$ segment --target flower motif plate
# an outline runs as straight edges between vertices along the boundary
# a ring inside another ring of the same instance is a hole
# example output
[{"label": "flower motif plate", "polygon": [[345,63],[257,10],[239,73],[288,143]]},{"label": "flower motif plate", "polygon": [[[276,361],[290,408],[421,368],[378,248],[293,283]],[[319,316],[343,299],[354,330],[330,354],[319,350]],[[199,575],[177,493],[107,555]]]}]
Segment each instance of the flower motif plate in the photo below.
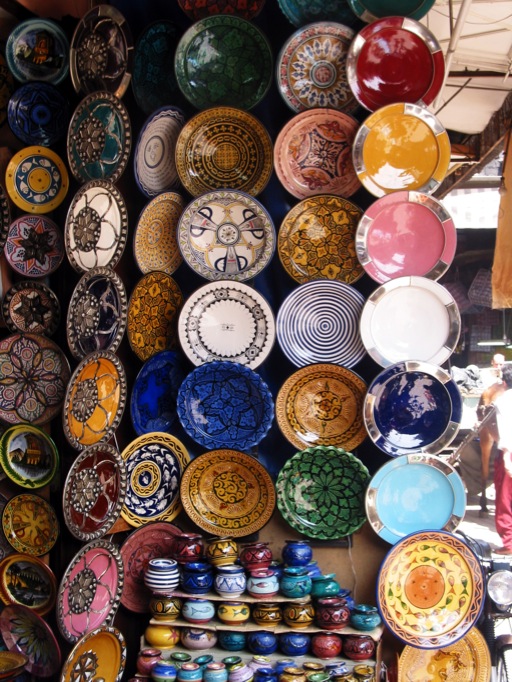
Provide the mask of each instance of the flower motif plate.
[{"label": "flower motif plate", "polygon": [[57,600],[57,622],[60,632],[66,641],[73,643],[78,641],[81,637],[102,626],[110,626],[115,617],[120,601],[122,591],[124,571],[121,555],[116,545],[109,541],[97,539],[82,547],[68,565],[60,582]]},{"label": "flower motif plate", "polygon": [[207,452],[194,458],[183,474],[180,485],[181,497],[185,511],[192,521],[205,532],[220,536],[242,537],[259,531],[270,519],[275,507],[275,492],[272,480],[265,468],[255,457],[236,450],[221,449]]},{"label": "flower motif plate", "polygon": [[7,107],[7,119],[12,132],[23,142],[27,145],[39,145],[50,147],[66,136],[70,115],[68,99],[64,96],[58,88],[50,83],[40,82],[30,82],[18,88],[10,98]]},{"label": "flower motif plate", "polygon": [[383,621],[394,635],[404,643],[422,649],[440,649],[452,644],[462,638],[477,622],[483,606],[485,595],[485,577],[478,558],[466,543],[449,532],[428,530],[408,535],[393,546],[384,559],[379,572],[377,590],[377,601]]},{"label": "flower motif plate", "polygon": [[265,436],[272,425],[274,414],[274,404],[270,390],[257,373],[248,367],[235,362],[223,361],[212,361],[195,368],[187,377],[179,389],[177,401],[178,416],[185,431],[198,443],[209,449],[224,448],[235,448],[243,451],[257,445]]},{"label": "flower motif plate", "polygon": [[259,120],[250,113],[234,107],[215,107],[197,114],[187,121],[178,137],[176,145],[176,159],[178,175],[183,186],[194,197],[209,191],[220,189],[227,189],[244,191],[253,196],[257,196],[267,185],[273,170],[272,141],[268,132]]},{"label": "flower motif plate", "polygon": [[310,23],[318,21],[325,21],[340,22],[346,25],[353,26],[356,22],[356,18],[347,3],[347,0],[278,0],[278,6],[290,23],[297,27],[302,27]]},{"label": "flower motif plate", "polygon": [[177,228],[180,217],[185,207],[185,201],[178,192],[162,192],[149,201],[143,209],[139,217],[136,227],[133,244],[134,257],[141,272],[145,274],[149,272],[158,271],[171,275],[176,271],[183,261],[178,245],[177,236]]},{"label": "flower motif plate", "polygon": [[200,0],[178,0],[178,5],[192,21],[197,21],[211,15],[220,14],[234,15],[249,20],[257,16],[265,4],[265,0],[235,0],[215,0],[215,2],[206,4]]},{"label": "flower motif plate", "polygon": [[198,289],[186,300],[179,317],[178,330],[180,343],[187,356],[196,366],[214,360],[229,360],[255,369],[267,358],[273,346],[275,338],[275,325],[273,312],[265,298],[254,289],[242,282],[219,281],[210,283]]},{"label": "flower motif plate", "polygon": [[126,644],[123,634],[116,628],[111,626],[101,626],[84,635],[78,640],[65,661],[61,673],[61,682],[77,682],[90,674],[90,679],[103,679],[112,682],[120,682],[125,669],[127,653]]},{"label": "flower motif plate", "polygon": [[56,578],[49,566],[42,560],[26,554],[16,553],[4,558],[0,563],[0,598],[4,604],[20,604],[29,608],[40,616],[44,616],[52,610],[55,604],[57,595],[57,583]]},{"label": "flower motif plate", "polygon": [[34,280],[16,282],[6,291],[2,301],[2,311],[4,320],[7,327],[12,333],[32,333],[52,336],[56,331],[60,320],[61,310],[59,300],[55,293],[42,282]]},{"label": "flower motif plate", "polygon": [[38,557],[48,553],[54,546],[59,534],[59,524],[55,511],[51,505],[38,495],[23,493],[10,498],[6,504],[2,514],[2,526],[5,537],[16,552]]},{"label": "flower motif plate", "polygon": [[189,453],[181,441],[174,436],[161,432],[152,432],[138,437],[123,450],[122,455],[126,465],[128,481],[126,496],[120,515],[132,526],[136,527],[154,521],[172,521],[182,509],[182,502],[180,498],[180,481],[184,470],[190,460]]},{"label": "flower motif plate", "polygon": [[64,245],[60,229],[54,221],[43,215],[23,215],[13,221],[10,226],[4,248],[4,253],[7,261],[15,272],[23,277],[43,278],[53,273],[61,265],[64,255]]},{"label": "flower motif plate", "polygon": [[65,524],[72,535],[85,543],[104,536],[112,527],[119,517],[125,498],[127,487],[127,475],[125,462],[116,448],[108,444],[101,443],[87,448],[76,457],[69,470],[63,487],[63,513]]},{"label": "flower motif plate", "polygon": [[370,23],[382,17],[393,16],[409,17],[418,20],[425,16],[434,4],[435,0],[348,0],[349,6],[356,15],[365,22]]},{"label": "flower motif plate", "polygon": [[11,481],[24,488],[35,490],[51,483],[57,471],[59,463],[59,456],[57,448],[50,436],[41,428],[27,424],[20,424],[6,429],[0,437],[0,464],[2,470]]},{"label": "flower motif plate", "polygon": [[17,80],[23,83],[30,81],[42,81],[57,84],[65,79],[69,71],[69,43],[65,33],[57,22],[51,20],[39,18],[30,18],[20,23],[9,33],[5,48],[5,54],[9,70]]},{"label": "flower motif plate", "polygon": [[313,446],[298,452],[287,461],[279,473],[276,482],[277,506],[285,521],[295,530],[311,538],[322,540],[334,540],[347,536],[359,529],[366,520],[364,505],[365,490],[370,478],[368,470],[357,457],[341,448],[322,446]]}]

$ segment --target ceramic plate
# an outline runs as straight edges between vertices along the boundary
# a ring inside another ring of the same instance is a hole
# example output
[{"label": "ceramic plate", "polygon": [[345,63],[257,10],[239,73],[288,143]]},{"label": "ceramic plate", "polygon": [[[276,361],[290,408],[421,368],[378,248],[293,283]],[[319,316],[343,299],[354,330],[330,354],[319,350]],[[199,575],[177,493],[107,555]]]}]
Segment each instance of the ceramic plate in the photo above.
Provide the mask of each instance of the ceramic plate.
[{"label": "ceramic plate", "polygon": [[37,280],[24,281],[13,284],[5,293],[2,302],[2,310],[4,321],[8,329],[13,333],[19,332],[40,334],[48,336],[52,336],[57,330],[60,321],[61,309],[58,297],[48,286]]},{"label": "ceramic plate", "polygon": [[211,280],[225,279],[242,281],[255,277],[268,265],[274,253],[275,247],[275,233],[273,221],[269,213],[259,201],[244,192],[232,190],[219,190],[206,193],[191,201],[185,209],[180,218],[177,229],[179,246],[185,262],[202,277]]},{"label": "ceramic plate", "polygon": [[253,288],[241,282],[218,281],[210,283],[198,289],[186,300],[179,317],[178,330],[180,343],[187,356],[196,366],[214,360],[229,360],[255,369],[267,358],[273,346],[275,338],[275,325],[273,312],[266,299]]},{"label": "ceramic plate", "polygon": [[288,274],[301,284],[315,279],[338,280],[350,284],[358,280],[365,272],[359,262],[356,253],[355,237],[357,228],[362,215],[362,210],[351,202],[335,195],[317,195],[303,200],[290,209],[281,224],[278,235],[278,251],[281,262]]},{"label": "ceramic plate", "polygon": [[136,227],[133,244],[133,253],[138,267],[144,275],[149,272],[158,271],[171,275],[176,271],[183,261],[178,245],[177,234],[178,221],[185,207],[185,202],[182,196],[176,192],[162,192],[148,202],[140,214]]},{"label": "ceramic plate", "polygon": [[275,492],[273,482],[263,465],[253,456],[235,450],[221,449],[207,452],[195,458],[187,467],[181,479],[180,492],[184,508],[190,519],[204,531],[219,536],[243,537],[259,531],[271,518],[275,505]]},{"label": "ceramic plate", "polygon": [[181,535],[181,530],[167,521],[149,523],[139,527],[131,532],[121,545],[120,550],[123,561],[125,578],[121,601],[122,605],[129,610],[136,613],[148,613],[151,596],[151,591],[144,585],[144,574],[150,559],[163,557],[172,559],[175,536]]},{"label": "ceramic plate", "polygon": [[314,445],[320,445],[340,447],[350,451],[362,443],[367,436],[363,419],[363,407],[367,386],[364,380],[352,371],[337,365],[324,363],[309,365],[293,373],[281,386],[276,398],[276,419],[282,433],[289,442],[299,449]]},{"label": "ceramic plate", "polygon": [[206,4],[200,0],[178,0],[178,5],[192,21],[197,21],[213,14],[232,14],[249,20],[257,16],[265,4],[265,0],[251,0],[248,2],[245,0],[217,0],[214,2]]},{"label": "ceramic plate", "polygon": [[356,18],[348,5],[347,0],[278,0],[278,5],[285,16],[294,26],[300,27],[315,21],[327,21],[340,22],[347,25],[352,25],[356,22]]},{"label": "ceramic plate", "polygon": [[411,17],[418,20],[425,16],[434,4],[435,0],[348,0],[349,6],[355,14],[365,22],[370,23],[382,17],[391,16]]},{"label": "ceramic plate", "polygon": [[62,262],[64,255],[64,245],[60,229],[55,222],[46,216],[40,215],[23,215],[12,222],[9,228],[4,248],[5,258],[17,275],[30,278],[44,278],[55,272]]},{"label": "ceramic plate", "polygon": [[444,56],[438,41],[428,28],[416,20],[400,16],[393,16],[372,22],[358,33],[348,49],[346,68],[348,82],[358,102],[367,109],[371,111],[393,103],[404,102],[430,105],[437,96],[444,82],[445,68]]},{"label": "ceramic plate", "polygon": [[399,191],[384,196],[374,201],[364,213],[357,227],[355,238],[357,256],[367,274],[381,284],[397,277],[415,275],[437,280],[449,269],[455,255],[457,240],[455,224],[441,202],[430,195],[414,191]]},{"label": "ceramic plate", "polygon": [[340,448],[321,446],[313,446],[298,452],[289,459],[279,473],[276,482],[277,506],[285,521],[295,530],[308,537],[320,540],[334,540],[347,536],[359,529],[366,520],[364,505],[364,495],[370,477],[367,469],[356,456]]},{"label": "ceramic plate", "polygon": [[132,526],[136,527],[154,521],[172,521],[182,509],[179,488],[183,472],[190,459],[187,449],[179,439],[169,434],[161,432],[152,432],[138,437],[123,450],[122,455],[125,462],[128,480],[126,496],[121,511],[121,516]]},{"label": "ceramic plate", "polygon": [[392,456],[417,453],[437,454],[446,448],[457,435],[462,418],[462,398],[456,383],[451,377],[450,373],[430,363],[408,360],[393,365],[381,372],[371,383],[365,396],[363,412],[364,422],[371,438],[380,449]]},{"label": "ceramic plate", "polygon": [[21,424],[6,429],[0,438],[0,463],[3,473],[13,482],[26,489],[38,489],[50,484],[58,470],[59,462],[59,454],[54,442],[44,430],[38,427],[27,424]]},{"label": "ceramic plate", "polygon": [[433,455],[423,454],[400,455],[382,466],[372,478],[367,488],[365,501],[367,518],[375,532],[386,542],[393,544],[412,533],[425,530],[444,530],[453,532],[464,518],[466,503],[466,495],[463,481],[457,471],[447,461]]},{"label": "ceramic plate", "polygon": [[456,346],[460,334],[461,320],[457,304],[447,289],[438,283],[424,277],[412,276],[393,279],[377,288],[370,296],[364,305],[360,320],[361,339],[369,355],[379,364],[384,367],[411,359],[428,362],[434,365],[441,365],[449,358]]},{"label": "ceramic plate", "polygon": [[45,82],[30,82],[17,89],[10,98],[7,107],[7,120],[12,131],[25,145],[39,145],[50,147],[66,136],[70,113],[69,101],[56,86]]},{"label": "ceramic plate", "polygon": [[57,84],[65,79],[69,71],[69,43],[65,33],[58,23],[51,20],[39,18],[30,18],[20,23],[9,33],[5,49],[5,54],[9,70],[19,82],[36,81],[42,81]]},{"label": "ceramic plate", "polygon": [[99,627],[111,625],[115,617],[120,601],[123,585],[123,562],[118,549],[112,542],[99,539],[91,542],[82,547],[68,565],[60,582],[57,601],[57,619],[59,630],[65,640],[72,643]]},{"label": "ceramic plate", "polygon": [[187,121],[178,138],[176,145],[176,161],[179,178],[185,189],[194,197],[209,191],[220,189],[227,189],[244,191],[253,196],[257,196],[267,185],[273,170],[272,141],[268,132],[259,120],[249,113],[235,107],[216,107],[197,114]]},{"label": "ceramic plate", "polygon": [[433,193],[444,179],[450,162],[451,146],[447,132],[437,117],[425,107],[417,104],[397,103],[381,107],[367,118],[359,128],[353,142],[353,162],[358,179],[371,194],[378,197],[400,190],[409,190]]},{"label": "ceramic plate", "polygon": [[198,443],[209,449],[224,448],[234,448],[244,451],[258,444],[266,435],[272,424],[274,413],[274,405],[271,392],[258,374],[248,367],[235,362],[223,361],[211,361],[194,369],[187,377],[179,389],[177,400],[178,417],[185,431]]},{"label": "ceramic plate", "polygon": [[[0,560],[1,560],[15,552],[14,548],[11,545],[8,541],[3,532],[0,532]],[[8,500],[5,494],[0,493],[0,518],[2,517],[5,506]]]},{"label": "ceramic plate", "polygon": [[75,449],[82,450],[97,443],[108,441],[118,426],[122,417],[127,396],[127,386],[125,370],[120,360],[110,351],[90,353],[77,366],[68,385],[63,413],[63,422],[64,432],[69,442]]},{"label": "ceramic plate", "polygon": [[62,507],[65,524],[73,536],[84,542],[88,542],[104,536],[112,527],[119,517],[125,498],[127,487],[127,473],[125,463],[117,449],[111,445],[102,443],[88,448],[79,454],[70,467],[65,480],[62,496]]},{"label": "ceramic plate", "polygon": [[110,626],[101,626],[86,634],[78,640],[65,662],[61,672],[61,682],[74,682],[82,678],[85,670],[93,679],[101,679],[111,682],[120,682],[125,669],[127,653],[125,640],[123,635],[117,628]]},{"label": "ceramic plate", "polygon": [[404,643],[422,649],[438,649],[453,644],[464,636],[477,622],[481,612],[485,596],[485,579],[479,560],[472,550],[460,539],[446,531],[425,531],[411,534],[396,543],[386,555],[379,572],[377,597],[379,609],[384,622],[393,634]]},{"label": "ceramic plate", "polygon": [[41,556],[48,553],[54,546],[59,534],[59,524],[54,508],[40,496],[31,494],[18,494],[8,500],[2,514],[2,526],[5,537],[17,553],[23,553],[33,556]]},{"label": "ceramic plate", "polygon": [[351,113],[357,108],[358,104],[353,95],[347,79],[346,63],[349,47],[355,35],[354,31],[341,23],[319,21],[310,24],[294,33],[282,46],[277,63],[277,83],[284,100],[292,110],[298,112],[316,107],[326,107]]},{"label": "ceramic plate", "polygon": [[15,651],[2,650],[0,653],[0,679],[13,679],[19,676],[21,676],[29,659],[25,654]]},{"label": "ceramic plate", "polygon": [[55,576],[50,568],[44,561],[26,554],[14,553],[3,559],[0,563],[0,598],[4,604],[20,604],[29,608],[40,616],[44,616],[52,610],[56,602],[57,590],[57,582]]},{"label": "ceramic plate", "polygon": [[276,322],[278,342],[283,352],[293,364],[299,367],[315,363],[328,362],[351,368],[365,357],[365,349],[359,334],[359,322],[365,299],[360,292],[348,284],[336,281],[319,280],[302,284],[291,292],[283,302],[278,311]]},{"label": "ceramic plate", "polygon": [[175,54],[174,65],[178,85],[183,94],[194,107],[201,110],[218,106],[234,106],[247,110],[257,105],[266,94],[272,82],[273,70],[273,60],[271,46],[262,31],[253,23],[238,16],[226,15],[212,15],[194,23],[184,32],[178,43]]}]

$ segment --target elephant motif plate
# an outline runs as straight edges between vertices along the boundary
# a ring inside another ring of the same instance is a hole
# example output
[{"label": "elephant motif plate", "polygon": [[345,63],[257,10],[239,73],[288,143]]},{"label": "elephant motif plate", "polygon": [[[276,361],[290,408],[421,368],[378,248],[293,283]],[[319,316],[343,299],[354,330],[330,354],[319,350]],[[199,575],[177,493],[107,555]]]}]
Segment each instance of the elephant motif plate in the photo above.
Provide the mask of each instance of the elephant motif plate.
[{"label": "elephant motif plate", "polygon": [[59,456],[57,448],[50,436],[41,428],[28,424],[20,424],[6,429],[0,437],[0,463],[2,470],[11,481],[24,488],[33,490],[41,488],[51,483],[57,472],[59,464]]},{"label": "elephant motif plate", "polygon": [[3,559],[0,563],[0,598],[4,604],[20,604],[29,608],[40,616],[44,616],[52,610],[55,604],[57,595],[57,583],[55,575],[49,566],[42,560],[26,554],[14,553]]},{"label": "elephant motif plate", "polygon": [[93,679],[103,679],[112,682],[120,682],[125,669],[127,656],[126,643],[123,635],[116,627],[103,625],[83,635],[76,643],[66,659],[61,672],[61,682],[74,682],[82,677],[84,669],[89,672]]},{"label": "elephant motif plate", "polygon": [[139,217],[136,227],[133,242],[133,254],[139,269],[143,274],[155,271],[159,271],[171,275],[176,271],[183,261],[178,245],[177,234],[177,228],[180,217],[185,207],[185,201],[178,192],[162,192],[150,200],[143,209]]},{"label": "elephant motif plate", "polygon": [[40,496],[32,494],[19,494],[10,498],[3,509],[2,518],[2,526],[5,537],[16,552],[38,557],[48,553],[54,546],[59,534],[59,523],[54,508]]},{"label": "elephant motif plate", "polygon": [[2,302],[2,311],[5,324],[12,333],[32,333],[52,336],[56,331],[60,322],[61,310],[59,299],[53,291],[42,282],[35,280],[24,280],[14,284],[5,292]]}]

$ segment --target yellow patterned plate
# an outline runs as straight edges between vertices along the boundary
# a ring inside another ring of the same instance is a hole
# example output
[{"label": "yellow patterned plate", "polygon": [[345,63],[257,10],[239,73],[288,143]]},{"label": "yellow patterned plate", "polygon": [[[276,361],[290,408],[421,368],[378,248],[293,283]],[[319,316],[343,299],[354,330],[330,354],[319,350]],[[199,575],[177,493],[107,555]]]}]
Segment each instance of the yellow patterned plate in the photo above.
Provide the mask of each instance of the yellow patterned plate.
[{"label": "yellow patterned plate", "polygon": [[238,451],[229,449],[220,449],[207,452],[194,458],[185,470],[181,480],[180,493],[183,506],[190,519],[203,530],[214,535],[229,535],[235,537],[242,537],[259,531],[271,518],[275,505],[275,489],[269,474],[256,458]]},{"label": "yellow patterned plate", "polygon": [[467,544],[449,532],[428,530],[408,535],[396,544],[385,557],[378,576],[377,596],[380,613],[391,632],[405,643],[421,649],[438,649],[457,642],[476,624],[481,612],[485,596],[485,578],[479,560]]},{"label": "yellow patterned plate", "polygon": [[14,651],[2,651],[0,653],[0,679],[8,679],[10,680],[22,673],[29,660],[28,656],[20,652]]},{"label": "yellow patterned plate", "polygon": [[175,192],[170,191],[160,193],[146,204],[141,213],[135,231],[133,246],[134,255],[137,265],[143,274],[154,271],[160,271],[170,275],[176,271],[183,261],[180,250],[178,246],[176,233],[178,222],[185,207],[185,202],[181,195]]},{"label": "yellow patterned plate", "polygon": [[119,682],[124,672],[127,652],[124,636],[117,628],[110,626],[101,626],[82,636],[74,646],[63,666],[61,673],[60,682],[73,682],[89,675],[91,679],[100,680],[107,682]]},{"label": "yellow patterned plate", "polygon": [[31,494],[19,494],[9,499],[4,508],[2,516],[2,526],[4,534],[8,542],[17,552],[28,554],[32,556],[41,556],[47,553],[53,548],[59,534],[59,523],[53,507],[41,497]]}]

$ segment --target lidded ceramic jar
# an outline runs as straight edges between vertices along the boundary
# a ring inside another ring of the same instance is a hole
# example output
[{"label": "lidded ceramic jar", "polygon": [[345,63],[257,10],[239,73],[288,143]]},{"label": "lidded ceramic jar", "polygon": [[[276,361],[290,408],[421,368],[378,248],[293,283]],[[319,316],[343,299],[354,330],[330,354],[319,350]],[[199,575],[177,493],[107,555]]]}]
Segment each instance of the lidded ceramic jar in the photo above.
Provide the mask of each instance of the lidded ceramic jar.
[{"label": "lidded ceramic jar", "polygon": [[320,633],[316,633],[312,636],[311,643],[311,649],[313,654],[320,659],[324,659],[335,658],[341,654],[343,645],[341,636],[333,632],[322,632]]},{"label": "lidded ceramic jar", "polygon": [[251,614],[254,621],[259,625],[267,627],[274,627],[283,620],[281,607],[278,603],[268,602],[258,602],[252,605],[252,612]]},{"label": "lidded ceramic jar", "polygon": [[377,627],[381,622],[381,618],[376,606],[364,604],[356,604],[351,612],[350,623],[355,629],[362,631],[370,631]]},{"label": "lidded ceramic jar", "polygon": [[204,599],[188,599],[184,601],[181,616],[188,622],[195,624],[206,624],[214,618],[215,614],[215,606],[212,601]]},{"label": "lidded ceramic jar", "polygon": [[250,571],[247,581],[246,590],[252,596],[258,598],[267,598],[275,596],[279,590],[279,581],[277,577],[271,569],[259,569]]},{"label": "lidded ceramic jar", "polygon": [[151,670],[154,666],[161,658],[162,651],[160,649],[153,647],[144,647],[138,653],[136,661],[136,667],[137,671],[140,675],[148,677],[151,673]]},{"label": "lidded ceramic jar", "polygon": [[212,654],[203,654],[193,659],[193,661],[201,666],[204,673],[204,671],[209,663],[213,662],[214,658]]},{"label": "lidded ceramic jar", "polygon": [[283,571],[283,575],[280,582],[280,592],[285,596],[292,599],[302,598],[310,594],[312,587],[312,580],[304,567],[285,567]]},{"label": "lidded ceramic jar", "polygon": [[340,586],[336,579],[334,573],[330,573],[324,575],[312,576],[312,583],[311,596],[316,599],[326,597],[337,596],[340,590]]},{"label": "lidded ceramic jar", "polygon": [[217,566],[213,583],[214,590],[221,596],[226,597],[235,597],[239,596],[245,591],[247,583],[246,575],[243,567],[238,565],[234,565]]},{"label": "lidded ceramic jar", "polygon": [[343,638],[343,655],[350,659],[357,661],[367,660],[373,656],[375,652],[375,641],[368,635],[345,634]]},{"label": "lidded ceramic jar", "polygon": [[183,603],[180,598],[168,595],[153,595],[149,603],[149,608],[153,618],[156,620],[160,620],[171,621],[175,620],[180,616]]},{"label": "lidded ceramic jar", "polygon": [[255,542],[243,545],[239,556],[239,560],[242,565],[247,571],[251,571],[259,569],[267,569],[269,568],[273,558],[268,542]]},{"label": "lidded ceramic jar", "polygon": [[[185,628],[181,628],[180,638],[181,644],[188,649],[195,650],[201,650],[208,649],[215,646],[217,642],[217,636],[215,631],[211,630],[195,628]],[[201,677],[202,675],[202,668],[201,670]]]},{"label": "lidded ceramic jar", "polygon": [[[220,647],[228,651],[242,651],[246,645],[246,633],[242,631],[232,630],[217,630],[218,642]],[[227,663],[225,667],[229,667]]]},{"label": "lidded ceramic jar", "polygon": [[204,557],[204,544],[202,536],[200,534],[192,533],[183,533],[174,537],[172,548],[172,553],[175,560],[181,565],[190,562],[202,561]]},{"label": "lidded ceramic jar", "polygon": [[203,676],[203,672],[201,667],[199,664],[192,662],[185,662],[178,668],[177,673],[177,678],[178,682],[200,682]]},{"label": "lidded ceramic jar", "polygon": [[282,611],[284,622],[290,627],[294,629],[299,629],[308,627],[314,622],[315,614],[315,609],[311,603],[293,602],[287,602],[283,607]]},{"label": "lidded ceramic jar", "polygon": [[184,652],[179,651],[171,653],[170,660],[175,664],[178,669],[182,664],[186,663],[191,662],[192,658],[191,654]]},{"label": "lidded ceramic jar", "polygon": [[246,622],[250,616],[250,608],[248,604],[240,601],[227,601],[219,604],[217,608],[217,617],[224,625],[237,625]]},{"label": "lidded ceramic jar", "polygon": [[229,565],[235,563],[238,558],[238,546],[234,539],[230,537],[214,537],[207,541],[205,552],[205,556],[207,560],[211,565],[216,566]]},{"label": "lidded ceramic jar", "polygon": [[205,594],[211,590],[213,585],[214,577],[213,567],[207,562],[188,562],[181,565],[180,578],[180,586],[183,591],[189,594]]},{"label": "lidded ceramic jar", "polygon": [[240,656],[236,655],[232,655],[224,658],[222,660],[228,670],[228,672],[233,668],[241,664],[242,663],[242,659]]},{"label": "lidded ceramic jar", "polygon": [[305,566],[312,560],[313,552],[310,543],[305,540],[293,540],[285,540],[285,544],[282,549],[282,558],[284,563],[288,566]]},{"label": "lidded ceramic jar", "polygon": [[277,682],[278,677],[274,669],[270,666],[262,667],[255,670],[254,677],[254,682]]},{"label": "lidded ceramic jar", "polygon": [[149,560],[143,576],[144,583],[153,594],[171,595],[178,588],[180,579],[178,564],[174,559],[164,558],[154,558]]},{"label": "lidded ceramic jar", "polygon": [[151,677],[154,682],[175,682],[177,675],[177,668],[171,661],[160,659],[153,668],[151,672]]},{"label": "lidded ceramic jar", "polygon": [[247,665],[243,663],[240,663],[235,665],[229,670],[228,677],[229,682],[249,682],[253,679],[254,675],[254,671]]},{"label": "lidded ceramic jar", "polygon": [[326,598],[318,599],[316,603],[315,616],[316,624],[320,627],[327,630],[338,630],[343,628],[349,623],[350,615],[350,610],[347,605],[345,600],[337,597],[328,597]]},{"label": "lidded ceramic jar", "polygon": [[370,665],[355,665],[353,669],[353,674],[355,678],[356,682],[374,682],[375,678],[375,671]]}]

